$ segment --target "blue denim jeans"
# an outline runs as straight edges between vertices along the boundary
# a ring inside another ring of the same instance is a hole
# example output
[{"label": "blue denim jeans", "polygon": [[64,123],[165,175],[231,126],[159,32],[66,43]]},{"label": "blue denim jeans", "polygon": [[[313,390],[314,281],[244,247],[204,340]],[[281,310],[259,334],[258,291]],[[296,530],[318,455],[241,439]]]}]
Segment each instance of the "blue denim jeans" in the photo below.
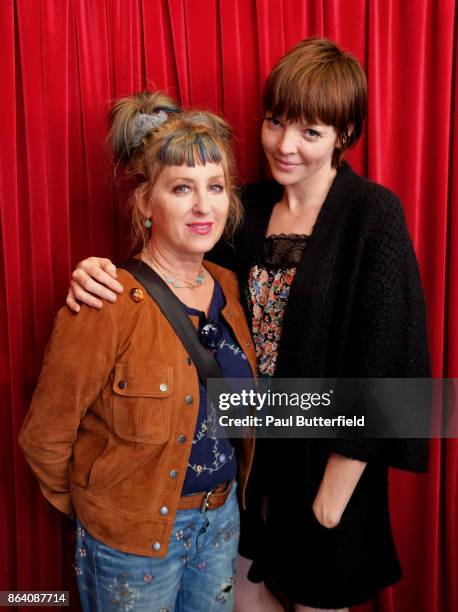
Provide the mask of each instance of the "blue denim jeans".
[{"label": "blue denim jeans", "polygon": [[93,538],[82,524],[78,521],[75,557],[75,567],[82,607],[85,612],[131,611],[136,612],[211,612],[215,611],[230,612],[233,608],[237,550],[239,535],[239,514],[234,485],[230,494],[223,507],[202,513],[200,509],[178,511],[169,544],[168,555],[164,558],[153,558],[125,553],[112,548]]}]

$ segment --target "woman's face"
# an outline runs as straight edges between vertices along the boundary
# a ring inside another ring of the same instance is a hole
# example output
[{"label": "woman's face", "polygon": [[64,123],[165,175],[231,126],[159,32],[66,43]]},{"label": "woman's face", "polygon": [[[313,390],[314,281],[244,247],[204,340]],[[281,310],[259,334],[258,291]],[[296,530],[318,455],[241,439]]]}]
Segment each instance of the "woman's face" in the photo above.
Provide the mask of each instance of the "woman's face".
[{"label": "woman's face", "polygon": [[222,234],[226,222],[229,205],[229,199],[226,189],[223,167],[218,162],[190,167],[185,164],[180,166],[166,166],[158,177],[153,188],[149,212],[152,222],[151,239],[156,246],[179,258],[199,257],[211,250]]},{"label": "woman's face", "polygon": [[303,121],[287,121],[282,117],[275,117],[267,112],[262,127],[262,143],[273,177],[281,184],[285,186],[295,186],[321,175],[325,175],[332,170],[332,158],[334,150],[338,143],[337,133],[334,127],[320,123],[310,125]]}]

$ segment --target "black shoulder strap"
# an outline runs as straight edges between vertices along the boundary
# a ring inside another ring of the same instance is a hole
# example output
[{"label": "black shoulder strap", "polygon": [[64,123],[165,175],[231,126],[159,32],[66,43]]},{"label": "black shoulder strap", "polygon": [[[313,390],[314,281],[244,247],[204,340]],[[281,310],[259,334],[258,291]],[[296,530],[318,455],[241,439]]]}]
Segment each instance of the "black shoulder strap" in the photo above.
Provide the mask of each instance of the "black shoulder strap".
[{"label": "black shoulder strap", "polygon": [[131,259],[122,267],[134,276],[143,286],[156,303],[180,339],[196,367],[200,379],[206,386],[208,378],[223,378],[219,365],[207,349],[200,343],[195,328],[183,308],[182,304],[157,273],[149,266],[139,259]]}]

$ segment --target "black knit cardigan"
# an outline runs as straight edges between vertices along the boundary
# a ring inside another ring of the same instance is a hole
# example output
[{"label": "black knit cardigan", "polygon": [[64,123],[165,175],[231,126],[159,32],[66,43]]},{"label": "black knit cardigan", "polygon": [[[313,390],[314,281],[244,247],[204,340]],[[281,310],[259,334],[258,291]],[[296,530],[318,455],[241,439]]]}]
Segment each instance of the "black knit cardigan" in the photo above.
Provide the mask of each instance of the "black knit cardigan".
[{"label": "black knit cardigan", "polygon": [[[426,334],[425,307],[417,263],[399,199],[387,189],[355,174],[345,162],[339,169],[317,219],[292,285],[284,317],[275,375],[279,377],[430,377],[430,369]],[[427,443],[422,440],[307,440],[272,440],[263,455],[264,470],[269,474],[269,515],[262,544],[258,542],[257,562],[265,578],[298,603],[325,608],[355,605],[368,599],[378,590],[396,581],[402,574],[392,538],[388,509],[388,466],[419,472],[427,469]],[[337,528],[325,529],[314,518],[311,507],[331,451],[354,459],[367,460],[368,464]],[[242,291],[246,296],[248,274],[264,238],[273,206],[281,197],[283,188],[274,181],[244,187],[242,196],[245,212],[244,223],[234,242]],[[225,266],[231,263],[221,248],[215,251],[216,259]]]}]

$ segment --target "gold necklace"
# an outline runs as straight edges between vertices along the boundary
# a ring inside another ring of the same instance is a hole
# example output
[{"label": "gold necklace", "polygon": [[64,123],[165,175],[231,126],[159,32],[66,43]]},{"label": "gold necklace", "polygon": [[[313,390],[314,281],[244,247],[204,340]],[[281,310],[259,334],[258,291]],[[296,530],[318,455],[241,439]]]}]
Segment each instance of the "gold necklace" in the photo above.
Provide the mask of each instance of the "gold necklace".
[{"label": "gold necklace", "polygon": [[[153,265],[153,267],[159,268],[158,272],[165,281],[177,289],[185,288],[194,289],[204,284],[206,279],[204,269],[201,264],[200,269],[196,279],[191,281],[175,274],[157,261],[149,252],[149,250],[145,249],[143,251],[147,258]],[[179,284],[180,281],[185,284]]]}]

